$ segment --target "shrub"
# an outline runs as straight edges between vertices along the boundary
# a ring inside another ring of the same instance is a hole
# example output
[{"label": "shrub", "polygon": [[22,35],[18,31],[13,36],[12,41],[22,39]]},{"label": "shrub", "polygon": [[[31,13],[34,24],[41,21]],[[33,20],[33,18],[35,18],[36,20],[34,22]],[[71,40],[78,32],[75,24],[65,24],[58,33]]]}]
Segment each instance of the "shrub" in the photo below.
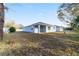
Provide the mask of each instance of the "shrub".
[{"label": "shrub", "polygon": [[73,31],[73,28],[67,28],[63,29],[66,30]]},{"label": "shrub", "polygon": [[16,31],[15,27],[10,27],[9,30],[9,32],[16,32]]}]

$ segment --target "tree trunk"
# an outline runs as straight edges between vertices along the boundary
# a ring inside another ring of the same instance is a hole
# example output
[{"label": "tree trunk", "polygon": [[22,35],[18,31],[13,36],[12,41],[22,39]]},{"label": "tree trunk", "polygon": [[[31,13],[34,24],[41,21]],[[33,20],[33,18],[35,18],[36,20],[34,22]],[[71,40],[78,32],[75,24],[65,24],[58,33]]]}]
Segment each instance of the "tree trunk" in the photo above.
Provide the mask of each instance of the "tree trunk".
[{"label": "tree trunk", "polygon": [[4,21],[4,7],[3,3],[0,3],[0,40],[3,40],[3,33]]}]

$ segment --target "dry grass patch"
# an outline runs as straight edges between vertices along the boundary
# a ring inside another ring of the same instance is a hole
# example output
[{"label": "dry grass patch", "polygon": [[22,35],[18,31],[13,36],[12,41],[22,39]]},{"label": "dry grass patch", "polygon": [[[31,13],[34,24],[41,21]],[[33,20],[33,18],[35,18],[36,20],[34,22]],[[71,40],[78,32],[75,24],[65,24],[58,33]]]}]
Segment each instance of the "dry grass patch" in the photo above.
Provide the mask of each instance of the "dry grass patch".
[{"label": "dry grass patch", "polygon": [[[9,55],[24,56],[57,56],[55,55],[62,56],[60,55],[64,56],[62,55],[69,55],[67,56],[74,55],[79,55],[79,42],[77,41],[75,41],[71,40],[67,37],[65,40],[63,34],[59,33],[51,33],[41,34],[29,33],[19,32],[15,32],[17,33],[13,33],[5,34],[4,39],[1,43],[0,41],[0,55]],[[58,39],[60,37],[63,39]],[[53,37],[58,37],[56,38]]]}]

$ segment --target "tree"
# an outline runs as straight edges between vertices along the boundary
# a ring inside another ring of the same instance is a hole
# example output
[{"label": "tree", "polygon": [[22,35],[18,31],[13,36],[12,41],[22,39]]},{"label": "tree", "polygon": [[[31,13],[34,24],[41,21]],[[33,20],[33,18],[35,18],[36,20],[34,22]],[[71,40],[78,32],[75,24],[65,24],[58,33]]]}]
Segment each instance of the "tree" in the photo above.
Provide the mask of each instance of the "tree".
[{"label": "tree", "polygon": [[71,22],[71,26],[75,31],[79,32],[79,16],[77,16],[77,18],[73,20],[72,24]]},{"label": "tree", "polygon": [[22,29],[24,26],[22,24],[18,24],[13,20],[8,20],[10,21],[5,21],[4,27],[6,28],[15,27],[17,29]]},{"label": "tree", "polygon": [[61,21],[65,22],[71,26],[74,30],[77,29],[78,29],[79,22],[78,24],[79,20],[79,4],[77,3],[63,3],[59,8],[57,12],[58,16],[58,17]]},{"label": "tree", "polygon": [[1,3],[0,4],[0,40],[3,40],[3,33],[4,21],[4,15],[5,17],[4,13],[5,15],[5,9],[8,10],[8,8],[3,5],[5,4]]},{"label": "tree", "polygon": [[25,28],[24,27],[22,24],[18,24],[18,28],[21,29]]},{"label": "tree", "polygon": [[16,26],[15,23],[16,25],[15,21],[11,20],[7,21],[5,21],[4,27],[7,27],[8,28]]},{"label": "tree", "polygon": [[2,3],[0,3],[0,40],[3,40],[3,32],[4,20],[4,4]]}]

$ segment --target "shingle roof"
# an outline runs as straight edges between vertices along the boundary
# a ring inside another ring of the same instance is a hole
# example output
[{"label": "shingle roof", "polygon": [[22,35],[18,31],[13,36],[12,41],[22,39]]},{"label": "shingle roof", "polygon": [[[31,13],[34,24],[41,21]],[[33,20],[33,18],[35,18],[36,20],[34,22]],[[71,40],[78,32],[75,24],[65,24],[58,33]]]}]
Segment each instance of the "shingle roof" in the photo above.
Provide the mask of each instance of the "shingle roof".
[{"label": "shingle roof", "polygon": [[45,23],[42,22],[38,22],[31,25],[43,25],[52,26],[52,25]]},{"label": "shingle roof", "polygon": [[34,25],[43,25],[52,26],[54,26],[46,23],[41,22],[37,22],[37,23],[32,24],[28,26],[24,26],[27,27]]},{"label": "shingle roof", "polygon": [[34,25],[41,25],[52,26],[61,27],[63,26],[53,25],[41,22],[37,22],[37,23],[32,24],[28,26],[24,26],[27,27]]}]

